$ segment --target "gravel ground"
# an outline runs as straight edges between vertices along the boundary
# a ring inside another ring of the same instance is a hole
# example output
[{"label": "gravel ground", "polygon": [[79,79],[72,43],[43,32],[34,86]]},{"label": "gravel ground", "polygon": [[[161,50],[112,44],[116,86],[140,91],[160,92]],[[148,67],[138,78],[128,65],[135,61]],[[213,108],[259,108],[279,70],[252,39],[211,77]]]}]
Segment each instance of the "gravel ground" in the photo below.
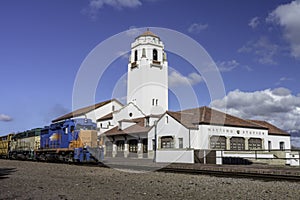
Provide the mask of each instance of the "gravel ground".
[{"label": "gravel ground", "polygon": [[294,182],[253,180],[249,179],[223,178],[201,175],[195,175],[164,173],[160,172],[138,173],[130,173],[113,169],[102,168],[94,166],[80,166],[64,164],[42,163],[22,161],[0,160],[0,199],[100,199],[300,199],[300,183]]}]

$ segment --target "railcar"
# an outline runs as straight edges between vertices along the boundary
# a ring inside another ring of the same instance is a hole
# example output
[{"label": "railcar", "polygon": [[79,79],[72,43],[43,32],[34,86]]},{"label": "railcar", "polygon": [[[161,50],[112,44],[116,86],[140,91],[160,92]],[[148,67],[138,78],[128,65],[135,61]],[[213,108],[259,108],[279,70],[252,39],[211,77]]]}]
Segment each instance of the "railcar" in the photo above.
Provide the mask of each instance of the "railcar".
[{"label": "railcar", "polygon": [[46,161],[76,162],[84,162],[101,161],[99,150],[98,152],[96,124],[89,119],[85,119],[79,118],[77,119],[68,120],[51,124],[50,126],[45,128],[41,130],[40,143],[40,148],[35,151],[36,159]]},{"label": "railcar", "polygon": [[8,158],[9,156],[9,152],[12,139],[12,137],[16,134],[13,133],[3,136],[0,137],[0,158]]},{"label": "railcar", "polygon": [[34,155],[35,150],[39,149],[40,147],[40,138],[41,128],[36,128],[34,129],[29,130],[21,132],[20,132],[14,135],[10,144],[9,157],[9,158],[14,159],[23,159],[30,160],[35,159],[35,153]]}]

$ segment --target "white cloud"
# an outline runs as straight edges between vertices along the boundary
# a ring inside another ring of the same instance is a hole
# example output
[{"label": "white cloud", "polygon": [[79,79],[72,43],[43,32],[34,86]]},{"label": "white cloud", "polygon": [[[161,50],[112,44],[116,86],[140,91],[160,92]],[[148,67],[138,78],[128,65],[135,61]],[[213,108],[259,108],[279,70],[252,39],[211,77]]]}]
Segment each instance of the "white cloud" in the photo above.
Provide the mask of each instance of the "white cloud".
[{"label": "white cloud", "polygon": [[285,39],[289,42],[290,46],[291,55],[296,58],[300,60],[300,36],[299,38],[300,32],[300,1],[293,1],[293,2],[286,4],[278,6],[275,10],[270,13],[266,20],[267,22],[271,22],[279,25],[283,27],[284,35]]},{"label": "white cloud", "polygon": [[291,78],[285,77],[281,77],[277,83],[276,84],[276,85],[280,85],[283,83],[281,82],[292,81],[294,80]]},{"label": "white cloud", "polygon": [[230,60],[232,61],[227,61],[217,62],[217,65],[220,72],[227,72],[231,71],[240,65],[236,60]]},{"label": "white cloud", "polygon": [[119,9],[129,7],[127,8],[132,8],[137,7],[142,5],[142,4],[140,0],[90,0],[89,6],[94,9],[99,9],[106,5],[109,6]]},{"label": "white cloud", "polygon": [[4,114],[0,114],[0,121],[9,122],[7,121],[12,121],[13,119],[13,118],[9,116]]},{"label": "white cloud", "polygon": [[260,23],[259,18],[260,17],[255,17],[253,18],[252,18],[248,24],[251,28],[255,29],[259,24]]},{"label": "white cloud", "polygon": [[96,19],[99,11],[101,9],[105,6],[109,6],[119,10],[125,8],[134,8],[138,7],[142,5],[142,0],[90,0],[88,8],[83,9],[82,12],[82,13],[87,15],[91,17],[92,19]]},{"label": "white cloud", "polygon": [[185,85],[195,85],[203,81],[203,78],[198,74],[194,72],[195,73],[190,73],[187,77],[183,76],[183,75],[176,71],[171,71],[169,75],[168,80],[169,87],[173,87]]},{"label": "white cloud", "polygon": [[291,94],[290,90],[283,88],[276,88],[272,90],[268,89],[260,91],[250,92],[244,92],[237,90],[229,92],[227,96],[222,99],[213,101],[211,104],[211,106],[221,110],[225,110],[229,113],[246,119],[253,119],[264,120],[269,122],[277,126],[282,129],[287,130],[300,130],[300,97]]},{"label": "white cloud", "polygon": [[208,28],[208,24],[204,24],[194,23],[190,25],[188,29],[188,32],[191,33],[198,34],[202,31]]},{"label": "white cloud", "polygon": [[239,53],[251,53],[257,56],[256,61],[261,64],[273,65],[277,64],[277,63],[274,58],[278,53],[279,51],[279,46],[275,44],[272,44],[268,38],[262,36],[256,41],[250,41],[245,45],[238,50]]}]

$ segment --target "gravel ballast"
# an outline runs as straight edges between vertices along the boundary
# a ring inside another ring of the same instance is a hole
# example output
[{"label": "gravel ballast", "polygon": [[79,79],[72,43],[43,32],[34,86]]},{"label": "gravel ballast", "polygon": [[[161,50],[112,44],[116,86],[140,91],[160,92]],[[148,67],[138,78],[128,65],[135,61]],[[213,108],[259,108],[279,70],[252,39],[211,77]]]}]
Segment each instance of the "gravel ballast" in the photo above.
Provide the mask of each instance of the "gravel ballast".
[{"label": "gravel ballast", "polygon": [[96,166],[85,166],[62,164],[30,162],[24,161],[0,160],[0,199],[299,199],[300,195],[300,183],[296,182],[254,180],[250,179],[217,177],[202,175],[179,174],[156,172],[139,173],[127,172],[114,169],[103,168]]}]

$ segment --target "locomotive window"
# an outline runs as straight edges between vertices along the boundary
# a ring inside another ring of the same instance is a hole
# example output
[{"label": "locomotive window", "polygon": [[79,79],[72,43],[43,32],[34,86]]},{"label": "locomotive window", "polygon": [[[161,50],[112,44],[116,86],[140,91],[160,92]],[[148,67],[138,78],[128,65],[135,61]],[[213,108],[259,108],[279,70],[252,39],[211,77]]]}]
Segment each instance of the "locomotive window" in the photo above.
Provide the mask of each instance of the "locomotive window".
[{"label": "locomotive window", "polygon": [[74,130],[76,128],[73,126],[71,126],[70,130],[71,134]]},{"label": "locomotive window", "polygon": [[45,129],[41,130],[41,135],[48,134],[49,130],[50,129]]},{"label": "locomotive window", "polygon": [[96,127],[95,127],[91,125],[83,125],[77,124],[76,126],[76,130],[96,130]]},{"label": "locomotive window", "polygon": [[68,134],[68,127],[65,127],[64,129],[64,133],[67,134]]}]

